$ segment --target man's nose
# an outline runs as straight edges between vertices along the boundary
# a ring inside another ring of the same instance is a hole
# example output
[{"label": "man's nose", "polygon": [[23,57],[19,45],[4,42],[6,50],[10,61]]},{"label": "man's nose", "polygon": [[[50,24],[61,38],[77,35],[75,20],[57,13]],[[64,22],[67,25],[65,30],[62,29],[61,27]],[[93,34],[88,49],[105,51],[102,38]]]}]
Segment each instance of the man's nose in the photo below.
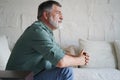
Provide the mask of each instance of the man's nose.
[{"label": "man's nose", "polygon": [[60,20],[63,20],[63,17],[61,13],[60,18]]}]

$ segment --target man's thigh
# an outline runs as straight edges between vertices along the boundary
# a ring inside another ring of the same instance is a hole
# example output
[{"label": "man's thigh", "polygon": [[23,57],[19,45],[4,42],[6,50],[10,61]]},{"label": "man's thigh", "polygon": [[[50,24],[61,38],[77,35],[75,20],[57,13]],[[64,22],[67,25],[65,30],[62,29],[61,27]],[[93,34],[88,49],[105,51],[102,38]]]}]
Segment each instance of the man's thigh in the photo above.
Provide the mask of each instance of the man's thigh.
[{"label": "man's thigh", "polygon": [[34,77],[34,80],[73,80],[73,73],[71,68],[55,68],[53,69],[44,71],[38,74]]}]

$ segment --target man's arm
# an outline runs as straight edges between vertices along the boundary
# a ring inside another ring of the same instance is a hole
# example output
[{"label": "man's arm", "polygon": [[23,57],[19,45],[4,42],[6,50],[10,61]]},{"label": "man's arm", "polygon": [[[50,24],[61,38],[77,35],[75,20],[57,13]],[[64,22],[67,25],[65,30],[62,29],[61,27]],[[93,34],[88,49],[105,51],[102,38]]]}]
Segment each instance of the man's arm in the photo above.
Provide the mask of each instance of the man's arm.
[{"label": "man's arm", "polygon": [[85,52],[83,51],[85,50],[82,50],[79,55],[75,56],[69,55],[66,54],[58,63],[56,66],[61,68],[64,67],[72,66],[81,65],[86,65],[88,63],[89,59],[89,55]]}]

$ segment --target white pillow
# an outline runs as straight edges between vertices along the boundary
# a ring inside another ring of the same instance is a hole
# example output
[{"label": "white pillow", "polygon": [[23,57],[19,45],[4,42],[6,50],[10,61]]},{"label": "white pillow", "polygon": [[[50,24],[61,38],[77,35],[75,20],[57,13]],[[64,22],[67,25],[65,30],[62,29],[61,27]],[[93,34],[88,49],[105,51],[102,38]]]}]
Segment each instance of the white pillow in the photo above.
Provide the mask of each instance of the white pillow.
[{"label": "white pillow", "polygon": [[75,48],[73,45],[72,45],[68,46],[68,47],[64,49],[69,55],[76,55]]},{"label": "white pillow", "polygon": [[88,65],[87,66],[83,66],[81,67],[94,68],[116,68],[116,61],[114,53],[114,49],[112,45],[108,42],[104,41],[93,41],[83,40],[79,39],[80,50],[84,49],[89,55],[90,56],[90,60]]},{"label": "white pillow", "polygon": [[120,69],[120,40],[116,40],[114,43],[115,48],[117,56],[118,64],[118,69]]},{"label": "white pillow", "polygon": [[0,70],[4,70],[6,66],[6,64],[10,55],[10,49],[9,49],[7,40],[5,36],[0,36]]}]

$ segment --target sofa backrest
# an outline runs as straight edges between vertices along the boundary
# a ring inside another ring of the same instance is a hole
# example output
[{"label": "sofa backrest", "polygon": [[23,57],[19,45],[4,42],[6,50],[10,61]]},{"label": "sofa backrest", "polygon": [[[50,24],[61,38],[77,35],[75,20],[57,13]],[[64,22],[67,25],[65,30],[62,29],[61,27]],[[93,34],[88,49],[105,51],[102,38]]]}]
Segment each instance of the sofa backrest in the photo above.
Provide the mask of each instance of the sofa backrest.
[{"label": "sofa backrest", "polygon": [[10,55],[10,50],[8,46],[8,42],[7,41],[6,36],[2,35],[1,37],[0,35],[0,70],[4,70],[6,66],[6,64]]},{"label": "sofa backrest", "polygon": [[[114,45],[112,43],[105,41],[91,41],[79,39],[79,50],[85,49],[85,50],[90,56],[90,61],[88,65],[86,66],[82,66],[80,67],[93,68],[117,68],[118,66],[117,67],[118,63],[117,65],[118,60],[116,56],[116,50],[115,52]],[[8,42],[6,36],[2,35],[0,37],[0,70],[4,70],[9,57],[11,52],[10,51],[8,44]],[[119,53],[120,51],[117,51],[118,55],[117,56],[120,56]],[[118,48],[115,49],[119,50]],[[117,42],[116,46],[118,44]]]}]

